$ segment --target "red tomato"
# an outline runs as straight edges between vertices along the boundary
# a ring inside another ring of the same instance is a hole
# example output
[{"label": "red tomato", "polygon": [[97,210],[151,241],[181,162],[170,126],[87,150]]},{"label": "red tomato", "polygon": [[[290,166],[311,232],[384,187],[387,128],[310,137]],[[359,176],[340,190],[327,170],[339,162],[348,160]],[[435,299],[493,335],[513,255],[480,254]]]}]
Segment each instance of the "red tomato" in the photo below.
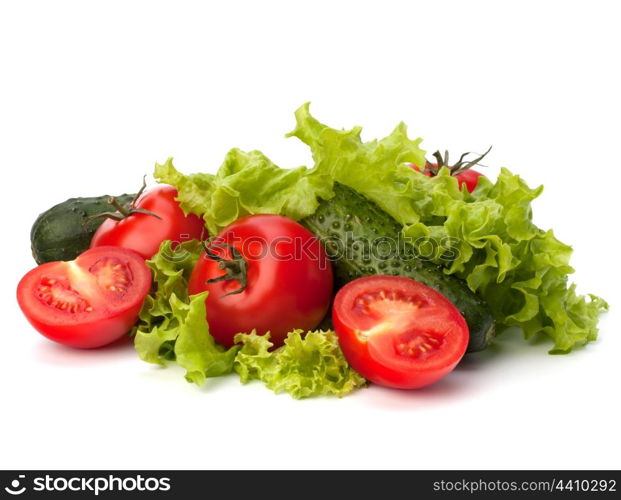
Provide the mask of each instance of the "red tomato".
[{"label": "red tomato", "polygon": [[233,346],[235,334],[255,330],[260,335],[269,331],[272,342],[276,345],[282,344],[288,332],[297,328],[308,330],[315,328],[326,314],[331,300],[333,279],[331,265],[321,244],[313,234],[296,222],[286,217],[275,215],[250,215],[242,218],[231,224],[215,239],[209,249],[220,258],[230,259],[233,255],[230,248],[216,246],[225,243],[232,245],[247,264],[246,287],[242,292],[235,293],[243,288],[243,283],[236,279],[207,283],[208,280],[224,276],[223,264],[212,259],[205,254],[198,261],[189,280],[189,294],[195,294],[207,290],[206,308],[211,333],[218,342],[226,346]]},{"label": "red tomato", "polygon": [[132,251],[117,247],[101,247],[85,251],[73,261],[62,261],[45,263],[28,272],[19,283],[17,290],[18,303],[29,322],[42,334],[52,340],[69,346],[81,348],[93,348],[105,345],[118,339],[128,332],[136,321],[143,302],[151,287],[151,273],[141,256]]},{"label": "red tomato", "polygon": [[[479,172],[471,169],[467,169],[459,173],[454,176],[458,181],[459,189],[465,183],[468,192],[472,193],[476,187],[478,183],[478,179],[484,175]],[[434,175],[431,171],[425,170],[422,174],[428,177],[433,177]],[[413,164],[409,164],[410,167],[419,172],[421,171],[419,166]],[[437,167],[436,163],[431,164],[435,167]]]},{"label": "red tomato", "polygon": [[468,327],[463,317],[451,302],[438,292],[414,280],[404,277],[375,275],[354,280],[343,287],[336,295],[333,306],[333,324],[345,357],[354,369],[370,381],[384,386],[405,389],[419,388],[434,383],[453,370],[466,351],[469,338]]},{"label": "red tomato", "polygon": [[484,175],[477,171],[469,169],[459,173],[455,177],[457,178],[460,189],[463,184],[465,184],[468,191],[472,193],[476,187],[478,183],[479,178]]},{"label": "red tomato", "polygon": [[169,240],[180,243],[188,240],[201,238],[204,225],[200,218],[192,214],[185,216],[177,201],[177,191],[173,186],[162,185],[149,190],[140,196],[135,204],[135,208],[152,212],[160,218],[144,213],[131,213],[125,218],[119,221],[112,219],[106,219],[96,231],[90,244],[91,248],[102,246],[118,246],[136,251],[146,259],[151,258],[158,250],[162,241]]}]

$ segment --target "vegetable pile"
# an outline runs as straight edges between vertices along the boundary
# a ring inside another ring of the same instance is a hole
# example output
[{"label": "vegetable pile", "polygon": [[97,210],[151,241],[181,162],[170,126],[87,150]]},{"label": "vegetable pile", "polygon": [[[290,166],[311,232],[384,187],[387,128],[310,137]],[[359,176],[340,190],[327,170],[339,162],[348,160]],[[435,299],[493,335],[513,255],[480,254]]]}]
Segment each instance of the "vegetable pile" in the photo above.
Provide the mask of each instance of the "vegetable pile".
[{"label": "vegetable pile", "polygon": [[[78,347],[97,347],[123,336],[131,326],[138,355],[147,362],[161,364],[174,361],[186,370],[186,380],[201,385],[210,377],[236,372],[243,383],[256,378],[276,392],[287,392],[297,398],[321,395],[343,396],[368,381],[389,387],[416,388],[431,384],[448,374],[467,352],[485,349],[501,331],[516,325],[527,339],[537,335],[549,337],[552,353],[566,353],[597,338],[598,315],[609,306],[597,295],[581,296],[569,281],[571,248],[532,222],[531,203],[543,190],[530,188],[520,177],[503,168],[495,183],[472,168],[486,155],[473,159],[465,154],[452,166],[446,154],[434,153],[435,162],[428,162],[418,140],[409,139],[403,122],[385,139],[362,142],[360,127],[339,131],[316,121],[305,104],[296,111],[296,127],[290,134],[310,147],[315,166],[281,169],[259,151],[231,150],[216,173],[182,174],[170,160],[155,166],[154,177],[164,185],[124,198],[70,199],[37,218],[31,234],[33,253],[40,266],[29,272],[18,286],[18,303],[33,326],[52,340]],[[152,275],[151,290],[138,277]]]}]

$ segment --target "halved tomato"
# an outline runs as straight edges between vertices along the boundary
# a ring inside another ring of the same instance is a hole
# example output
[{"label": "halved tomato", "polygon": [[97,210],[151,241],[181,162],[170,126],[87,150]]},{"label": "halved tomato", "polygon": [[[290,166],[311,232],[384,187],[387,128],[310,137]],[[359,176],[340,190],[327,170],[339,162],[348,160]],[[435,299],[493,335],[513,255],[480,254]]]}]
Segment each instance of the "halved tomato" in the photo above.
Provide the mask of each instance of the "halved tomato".
[{"label": "halved tomato", "polygon": [[452,303],[438,292],[416,281],[406,277],[374,275],[352,281],[339,290],[335,298],[333,308],[333,324],[345,357],[355,370],[370,381],[385,386],[404,389],[418,388],[434,383],[453,370],[465,353],[469,338],[468,327],[463,317]]},{"label": "halved tomato", "polygon": [[118,247],[102,246],[84,252],[73,261],[62,261],[46,263],[33,269],[22,278],[17,289],[17,298],[19,305],[29,322],[42,334],[51,340],[73,347],[84,348],[95,348],[111,343],[126,334],[136,321],[143,302],[151,286],[151,272],[142,257],[134,251]]}]

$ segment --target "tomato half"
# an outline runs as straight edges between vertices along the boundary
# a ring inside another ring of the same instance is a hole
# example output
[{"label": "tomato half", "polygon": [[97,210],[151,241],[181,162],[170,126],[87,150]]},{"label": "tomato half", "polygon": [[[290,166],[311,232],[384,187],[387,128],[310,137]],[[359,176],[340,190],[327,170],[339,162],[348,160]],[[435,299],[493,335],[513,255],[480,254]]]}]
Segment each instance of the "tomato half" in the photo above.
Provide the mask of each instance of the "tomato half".
[{"label": "tomato half", "polygon": [[453,370],[465,353],[469,338],[468,327],[463,317],[451,302],[438,292],[414,280],[404,277],[375,275],[357,279],[344,286],[336,295],[333,306],[333,324],[345,357],[354,369],[370,381],[385,386],[404,389],[418,388],[434,383]]},{"label": "tomato half", "polygon": [[211,333],[218,342],[226,346],[233,346],[235,334],[256,330],[259,335],[269,331],[271,340],[276,345],[282,344],[288,332],[297,328],[308,330],[314,329],[326,314],[331,300],[333,280],[331,265],[320,242],[310,231],[291,219],[277,215],[252,215],[241,218],[227,227],[211,244],[210,249],[220,259],[230,260],[233,256],[232,248],[218,245],[230,244],[243,259],[246,267],[246,287],[237,279],[207,282],[211,279],[222,278],[226,273],[222,266],[235,264],[224,264],[203,254],[197,263],[189,280],[189,294],[196,294],[208,289],[209,294],[206,300],[207,315]]},{"label": "tomato half", "polygon": [[185,216],[176,199],[178,192],[173,186],[161,185],[147,191],[136,200],[135,208],[148,211],[158,216],[142,213],[131,213],[121,220],[106,219],[96,231],[89,247],[110,246],[118,246],[136,251],[146,259],[151,258],[159,249],[161,243],[166,240],[180,243],[192,239],[200,239],[204,226],[202,219],[192,214]]},{"label": "tomato half", "polygon": [[128,332],[136,321],[143,302],[151,287],[151,272],[140,255],[130,250],[117,247],[100,247],[85,251],[73,261],[62,261],[45,263],[28,272],[18,284],[17,297],[19,305],[29,322],[42,334],[52,340],[69,346],[81,348],[93,348],[105,345],[118,339]]}]

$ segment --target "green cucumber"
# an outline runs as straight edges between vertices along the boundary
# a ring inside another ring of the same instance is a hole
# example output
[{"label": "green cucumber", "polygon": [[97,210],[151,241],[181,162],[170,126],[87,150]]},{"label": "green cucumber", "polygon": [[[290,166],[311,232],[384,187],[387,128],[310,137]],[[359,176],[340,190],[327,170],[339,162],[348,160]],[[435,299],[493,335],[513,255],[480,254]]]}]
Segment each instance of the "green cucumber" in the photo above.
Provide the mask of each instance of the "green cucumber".
[{"label": "green cucumber", "polygon": [[[108,202],[109,196],[105,195],[98,197],[71,198],[53,207],[39,215],[31,229],[31,243],[32,255],[38,264],[54,261],[75,259],[79,254],[88,249],[93,235],[104,219],[88,219],[89,217],[112,210]],[[131,194],[125,194],[115,198],[123,205],[132,201],[135,195]]]},{"label": "green cucumber", "polygon": [[470,330],[469,352],[480,351],[488,346],[495,333],[495,324],[489,308],[483,299],[469,289],[465,281],[444,273],[443,268],[431,262],[419,259],[412,245],[400,237],[402,226],[374,203],[349,188],[339,184],[334,185],[335,196],[329,200],[323,200],[315,213],[299,222],[322,240],[333,260],[336,284],[340,286],[358,277],[380,274],[398,275],[412,278],[438,291],[450,300],[464,316]]}]

